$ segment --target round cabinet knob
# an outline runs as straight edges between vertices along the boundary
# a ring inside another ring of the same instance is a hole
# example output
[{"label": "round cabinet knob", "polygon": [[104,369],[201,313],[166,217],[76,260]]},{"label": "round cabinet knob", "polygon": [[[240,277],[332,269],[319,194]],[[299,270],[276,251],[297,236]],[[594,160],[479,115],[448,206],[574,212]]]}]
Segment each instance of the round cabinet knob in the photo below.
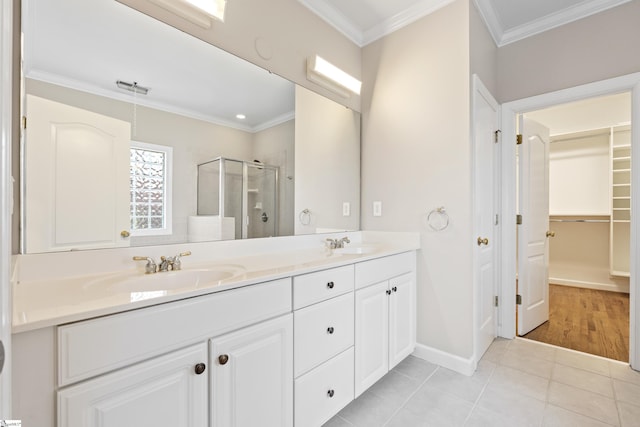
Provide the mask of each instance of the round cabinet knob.
[{"label": "round cabinet knob", "polygon": [[333,289],[334,287],[334,282],[332,281],[327,283],[327,288],[329,289]]},{"label": "round cabinet knob", "polygon": [[229,358],[229,356],[225,354],[218,356],[218,361],[220,365],[224,365],[228,362]]},{"label": "round cabinet knob", "polygon": [[329,398],[332,398],[334,396],[335,392],[333,389],[331,389],[327,391],[327,394]]},{"label": "round cabinet knob", "polygon": [[394,286],[392,289],[393,292],[397,292],[397,287]]},{"label": "round cabinet knob", "polygon": [[390,290],[386,290],[386,294],[389,295],[391,295],[392,291]]},{"label": "round cabinet knob", "polygon": [[334,332],[334,327],[328,327],[327,332],[329,334],[333,334]]},{"label": "round cabinet knob", "polygon": [[203,363],[199,363],[195,365],[195,373],[198,375],[203,374],[206,369],[206,365]]}]

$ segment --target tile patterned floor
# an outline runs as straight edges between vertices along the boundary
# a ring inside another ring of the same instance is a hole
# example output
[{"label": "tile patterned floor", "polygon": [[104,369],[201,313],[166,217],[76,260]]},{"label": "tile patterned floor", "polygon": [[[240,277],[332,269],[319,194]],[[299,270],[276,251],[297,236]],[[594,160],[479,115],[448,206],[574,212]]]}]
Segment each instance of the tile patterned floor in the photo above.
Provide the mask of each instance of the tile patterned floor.
[{"label": "tile patterned floor", "polygon": [[640,426],[640,373],[633,371],[623,363],[523,339],[509,340],[497,339],[485,354],[473,376],[468,377],[411,356],[405,360],[328,422],[323,427],[390,427],[467,426],[471,427],[532,426],[543,427]]}]

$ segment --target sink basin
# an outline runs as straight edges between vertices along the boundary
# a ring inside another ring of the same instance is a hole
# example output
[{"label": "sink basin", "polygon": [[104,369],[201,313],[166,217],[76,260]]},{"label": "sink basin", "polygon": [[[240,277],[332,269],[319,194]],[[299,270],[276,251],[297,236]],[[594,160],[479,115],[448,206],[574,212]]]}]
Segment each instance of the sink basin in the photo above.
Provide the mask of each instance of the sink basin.
[{"label": "sink basin", "polygon": [[232,277],[240,273],[242,269],[236,268],[220,268],[210,269],[204,268],[202,269],[189,269],[151,274],[119,275],[106,277],[89,282],[86,286],[94,287],[98,286],[118,292],[143,292],[200,287],[213,284]]},{"label": "sink basin", "polygon": [[370,245],[362,245],[358,246],[347,246],[343,248],[337,248],[333,250],[334,253],[339,254],[367,254],[372,253],[376,251],[376,246]]}]

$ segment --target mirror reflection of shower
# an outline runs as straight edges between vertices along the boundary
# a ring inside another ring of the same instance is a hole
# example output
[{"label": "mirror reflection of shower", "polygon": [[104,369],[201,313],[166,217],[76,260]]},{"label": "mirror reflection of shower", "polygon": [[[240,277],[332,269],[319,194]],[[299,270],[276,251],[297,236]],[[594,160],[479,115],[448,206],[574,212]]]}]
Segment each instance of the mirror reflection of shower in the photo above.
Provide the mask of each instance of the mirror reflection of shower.
[{"label": "mirror reflection of shower", "polygon": [[265,164],[258,161],[244,161],[219,157],[198,165],[197,215],[189,218],[188,231],[188,241],[223,240],[278,236],[279,213],[278,208],[278,167]]}]

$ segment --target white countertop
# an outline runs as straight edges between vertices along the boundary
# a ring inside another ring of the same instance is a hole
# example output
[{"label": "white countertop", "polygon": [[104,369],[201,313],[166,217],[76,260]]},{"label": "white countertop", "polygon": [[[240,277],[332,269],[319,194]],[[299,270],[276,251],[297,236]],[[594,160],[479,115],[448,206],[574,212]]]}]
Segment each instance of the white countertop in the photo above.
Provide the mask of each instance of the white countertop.
[{"label": "white countertop", "polygon": [[[136,248],[118,249],[77,254],[61,254],[21,255],[15,260],[16,269],[13,288],[13,334],[179,300],[344,265],[413,250],[419,249],[419,239],[416,233],[381,233],[353,232],[348,234],[353,242],[346,247],[367,247],[367,253],[338,253],[324,248],[322,242],[327,235],[313,238],[305,236],[272,239],[271,249],[267,248],[264,241],[254,244],[243,241],[188,245],[194,256],[183,258],[181,271],[144,275],[144,262],[131,269],[130,255],[135,252],[156,257],[155,252],[183,251],[185,247]],[[72,267],[60,268],[65,262],[86,261],[92,254],[105,260],[95,264],[103,267],[111,258],[117,266],[122,258],[127,259],[129,269],[113,268],[109,271],[92,272],[90,267],[78,268],[80,275],[71,274]],[[184,287],[178,278],[191,278],[210,270],[221,271],[230,276],[221,280],[198,282],[186,279]],[[55,270],[55,274],[42,274],[41,269]],[[234,246],[240,246],[246,255],[239,255]],[[228,257],[221,256],[220,249],[229,253]],[[154,281],[163,282],[156,288]]]}]

